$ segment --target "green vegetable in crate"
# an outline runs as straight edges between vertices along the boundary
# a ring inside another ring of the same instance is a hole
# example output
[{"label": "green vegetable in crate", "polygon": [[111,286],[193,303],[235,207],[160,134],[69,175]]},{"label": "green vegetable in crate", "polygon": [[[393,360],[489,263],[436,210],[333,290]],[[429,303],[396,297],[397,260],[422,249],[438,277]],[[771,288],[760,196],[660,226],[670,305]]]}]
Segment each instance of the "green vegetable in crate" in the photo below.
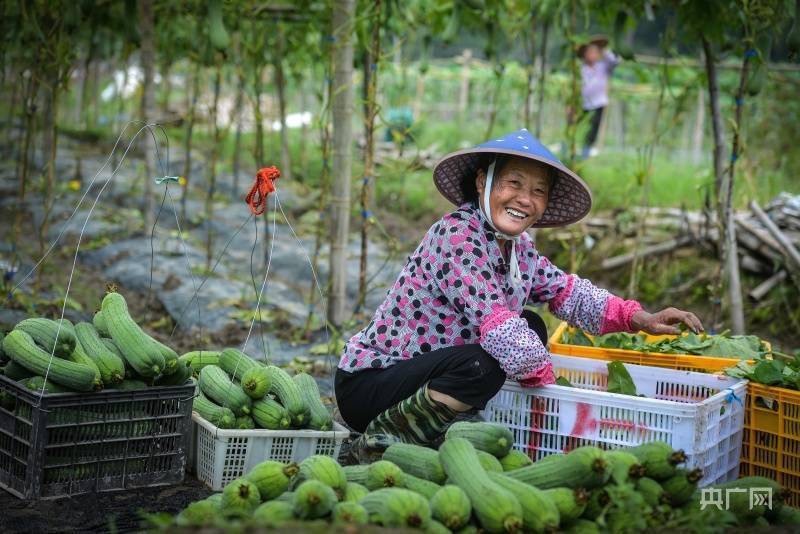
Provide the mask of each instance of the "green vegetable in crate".
[{"label": "green vegetable in crate", "polygon": [[219,351],[201,351],[188,352],[180,356],[178,360],[180,362],[186,363],[191,367],[193,374],[197,375],[202,368],[208,365],[219,365],[220,353]]},{"label": "green vegetable in crate", "polygon": [[232,411],[228,408],[217,405],[201,393],[198,393],[194,399],[192,409],[197,412],[200,416],[219,428],[227,429],[234,428],[236,423],[236,417]]},{"label": "green vegetable in crate", "polygon": [[293,425],[297,427],[302,427],[307,423],[309,416],[309,408],[303,400],[303,396],[299,388],[290,375],[280,368],[269,364],[267,367],[271,381],[269,392],[276,396],[279,401],[286,409]]},{"label": "green vegetable in crate", "polygon": [[68,358],[75,349],[76,341],[73,328],[64,319],[59,326],[59,321],[56,321],[44,318],[30,318],[17,323],[13,329],[20,330],[28,334],[34,341],[39,346],[48,354],[52,353],[56,356],[62,358]]},{"label": "green vegetable in crate", "polygon": [[611,506],[611,500],[605,488],[596,488],[591,492],[582,516],[585,519],[595,521]]},{"label": "green vegetable in crate", "polygon": [[198,383],[201,390],[206,396],[220,405],[229,408],[238,416],[249,414],[251,413],[251,399],[245,394],[240,385],[234,383],[220,367],[212,366],[207,366],[202,369],[199,375]]},{"label": "green vegetable in crate", "polygon": [[465,491],[482,526],[489,532],[514,532],[522,526],[522,509],[515,496],[490,479],[488,474],[482,469],[473,445],[465,438],[448,436],[439,449],[440,460],[449,479]]},{"label": "green vegetable in crate", "polygon": [[543,491],[535,487],[510,478],[503,474],[490,472],[488,474],[490,479],[501,487],[513,494],[520,504],[522,512],[523,529],[532,532],[551,532],[557,529],[560,519],[558,508]]},{"label": "green vegetable in crate", "polygon": [[409,490],[413,491],[429,499],[442,487],[435,483],[425,479],[417,477],[408,473],[404,473],[404,487]]},{"label": "green vegetable in crate", "polygon": [[319,388],[314,378],[308,374],[304,373],[298,373],[292,379],[298,387],[302,396],[302,398],[309,410],[310,416],[308,427],[317,430],[330,430],[332,427],[332,417],[328,409],[321,401]]},{"label": "green vegetable in crate", "polygon": [[[120,383],[115,385],[112,389],[123,390],[136,390],[145,389],[148,387],[146,383],[140,380],[134,379],[125,379]],[[199,411],[196,408],[195,411]],[[202,417],[206,418],[205,416]]]},{"label": "green vegetable in crate", "polygon": [[125,363],[125,361],[121,351],[119,349],[114,343],[112,339],[108,338],[101,338],[101,341],[108,350],[116,355]]},{"label": "green vegetable in crate", "polygon": [[368,514],[365,508],[356,502],[340,502],[334,506],[332,514],[333,524],[347,524],[366,525],[369,519]]},{"label": "green vegetable in crate", "polygon": [[581,487],[590,489],[604,485],[609,477],[608,465],[603,451],[597,447],[585,446],[574,449],[565,455],[552,455],[529,466],[504,473],[509,477],[526,483],[541,489],[548,489],[558,487],[576,488]]},{"label": "green vegetable in crate", "polygon": [[405,475],[401,469],[395,464],[386,460],[380,460],[367,465],[355,465],[347,466],[343,468],[347,481],[362,484],[370,490],[374,490],[386,487],[404,487]]},{"label": "green vegetable in crate", "polygon": [[368,511],[370,522],[379,524],[385,527],[401,528],[405,527],[416,528],[425,528],[431,519],[431,512],[427,499],[418,494],[406,489],[398,488],[384,488],[371,492],[358,502]]},{"label": "green vegetable in crate", "polygon": [[630,480],[635,480],[645,475],[645,468],[639,463],[638,458],[629,452],[618,449],[606,452],[605,456],[611,476],[611,481],[617,484],[622,484]]},{"label": "green vegetable in crate", "polygon": [[498,458],[502,458],[508,454],[513,444],[513,436],[510,430],[503,425],[483,422],[469,422],[461,421],[452,424],[448,429],[446,433],[446,439],[457,437],[466,439],[477,449],[493,455]]},{"label": "green vegetable in crate", "polygon": [[501,465],[504,471],[509,471],[531,465],[533,462],[528,455],[520,451],[512,449],[507,455],[499,459]]},{"label": "green vegetable in crate", "polygon": [[634,382],[630,374],[624,364],[618,361],[612,361],[607,364],[608,375],[607,392],[633,396],[638,396]]},{"label": "green vegetable in crate", "polygon": [[228,518],[240,518],[249,517],[260,503],[261,499],[258,489],[255,484],[244,478],[239,478],[229,483],[223,490],[222,494],[221,509],[224,516]]},{"label": "green vegetable in crate", "polygon": [[36,376],[36,373],[17,363],[12,359],[7,363],[3,369],[3,374],[11,380],[17,381]]},{"label": "green vegetable in crate", "polygon": [[345,491],[348,480],[342,467],[332,458],[328,456],[318,454],[310,456],[304,460],[299,465],[299,471],[295,484],[308,480],[318,480],[334,489],[338,496],[343,496]]},{"label": "green vegetable in crate", "polygon": [[221,506],[222,498],[222,492],[218,492],[211,495],[204,500],[215,503],[217,506]]},{"label": "green vegetable in crate", "polygon": [[219,353],[219,361],[218,365],[229,375],[235,380],[240,381],[247,371],[263,366],[248,355],[238,349],[232,348],[227,348]]},{"label": "green vegetable in crate", "polygon": [[287,523],[294,519],[294,508],[291,502],[281,501],[267,501],[257,507],[253,513],[253,520],[254,524],[260,527],[269,529],[282,527]]},{"label": "green vegetable in crate", "polygon": [[406,473],[414,475],[433,482],[437,484],[441,484],[445,482],[446,476],[438,455],[437,451],[429,448],[413,444],[401,443],[396,443],[389,446],[383,453],[383,459],[393,462],[397,465]]},{"label": "green vegetable in crate", "polygon": [[609,498],[610,504],[602,520],[609,532],[616,532],[623,533],[627,532],[636,533],[646,531],[648,523],[643,513],[647,511],[647,505],[642,495],[638,493],[631,483],[607,485],[606,489]]},{"label": "green vegetable in crate", "polygon": [[242,377],[241,384],[242,388],[249,397],[255,400],[263,399],[270,387],[270,376],[265,367],[258,367],[260,368],[249,369]]},{"label": "green vegetable in crate", "polygon": [[686,461],[685,453],[681,450],[674,451],[671,446],[663,442],[658,441],[646,443],[627,450],[637,458],[646,471],[644,475],[657,481],[663,481],[675,475],[677,466]]},{"label": "green vegetable in crate", "polygon": [[472,507],[468,496],[460,487],[453,485],[447,485],[440,488],[430,499],[430,505],[432,517],[440,522],[448,528],[452,530],[458,530],[465,526],[468,522],[472,513]]},{"label": "green vegetable in crate", "polygon": [[582,488],[573,489],[569,488],[553,488],[542,491],[556,507],[558,511],[561,525],[566,525],[578,519],[584,512],[590,495]]},{"label": "green vegetable in crate", "polygon": [[105,318],[101,309],[94,314],[92,322],[95,328],[100,335],[105,338],[110,338],[111,336],[110,332],[109,332]]},{"label": "green vegetable in crate", "polygon": [[155,384],[159,386],[163,386],[184,385],[192,376],[192,372],[191,367],[183,362],[179,362],[176,370],[171,374],[163,376],[156,380]]},{"label": "green vegetable in crate", "polygon": [[287,491],[275,498],[276,501],[280,501],[285,502],[292,503],[294,499],[294,492],[292,491]]},{"label": "green vegetable in crate", "polygon": [[683,469],[677,469],[674,475],[662,483],[667,502],[673,507],[680,507],[690,501],[697,488],[697,484],[703,476],[702,469],[696,469],[691,470]]},{"label": "green vegetable in crate", "polygon": [[258,426],[265,429],[276,430],[288,429],[291,423],[287,411],[281,404],[270,398],[265,398],[253,403],[251,409],[251,415]]},{"label": "green vegetable in crate", "polygon": [[346,485],[344,495],[341,501],[352,502],[358,502],[365,495],[370,492],[367,488],[361,484],[354,482],[347,481],[349,482]]},{"label": "green vegetable in crate", "polygon": [[149,337],[151,342],[157,349],[164,359],[164,367],[162,371],[163,375],[172,375],[178,368],[178,354],[169,347],[150,336]]},{"label": "green vegetable in crate", "polygon": [[79,342],[74,351],[67,359],[73,362],[84,365],[93,369],[94,373],[94,389],[98,391],[102,390],[104,386],[99,368],[95,363],[85,352]]},{"label": "green vegetable in crate", "polygon": [[248,415],[236,417],[235,421],[234,428],[242,430],[255,429],[256,427],[254,420]]},{"label": "green vegetable in crate", "polygon": [[68,393],[70,390],[49,380],[45,382],[44,376],[35,376],[21,380],[20,383],[26,388],[36,392],[41,392],[44,387],[45,394],[56,393]]},{"label": "green vegetable in crate", "polygon": [[425,534],[448,534],[452,531],[441,523],[437,521],[432,519],[428,524],[425,530]]},{"label": "green vegetable in crate", "polygon": [[124,379],[125,371],[125,367],[122,358],[115,353],[109,350],[103,342],[94,326],[86,322],[81,322],[75,325],[75,332],[77,340],[76,349],[79,345],[88,357],[92,359],[98,368],[103,383],[107,386],[119,383]]},{"label": "green vegetable in crate", "polygon": [[293,502],[294,512],[297,517],[303,519],[314,519],[328,516],[337,502],[337,497],[335,491],[328,485],[319,480],[313,479],[308,479],[301,483],[294,492]]},{"label": "green vegetable in crate", "polygon": [[478,457],[479,461],[481,465],[485,471],[490,472],[502,473],[503,469],[502,465],[496,457],[488,453],[478,449],[476,449],[476,453]]},{"label": "green vegetable in crate", "polygon": [[131,317],[128,311],[127,303],[121,294],[113,292],[106,294],[102,302],[102,311],[106,326],[115,344],[119,348],[128,364],[142,377],[155,377],[163,372],[165,364],[164,357],[156,346],[151,342],[151,338],[146,334],[142,330]]},{"label": "green vegetable in crate", "polygon": [[667,497],[661,484],[651,478],[643,477],[636,481],[636,487],[645,500],[646,503],[652,507],[654,507],[667,502]]},{"label": "green vegetable in crate", "polygon": [[14,330],[3,339],[3,350],[15,362],[36,374],[43,376],[47,374],[49,380],[76,391],[93,391],[95,384],[95,370],[88,366],[59,358],[54,358],[36,345],[31,336],[21,330]]},{"label": "green vegetable in crate", "polygon": [[176,525],[180,527],[213,527],[221,515],[221,511],[219,503],[206,499],[189,504],[183,511],[179,513],[175,520]]},{"label": "green vegetable in crate", "polygon": [[274,499],[287,491],[292,480],[297,474],[299,470],[298,466],[294,463],[286,464],[275,461],[267,460],[256,465],[245,477],[257,486],[262,499],[266,501]]}]

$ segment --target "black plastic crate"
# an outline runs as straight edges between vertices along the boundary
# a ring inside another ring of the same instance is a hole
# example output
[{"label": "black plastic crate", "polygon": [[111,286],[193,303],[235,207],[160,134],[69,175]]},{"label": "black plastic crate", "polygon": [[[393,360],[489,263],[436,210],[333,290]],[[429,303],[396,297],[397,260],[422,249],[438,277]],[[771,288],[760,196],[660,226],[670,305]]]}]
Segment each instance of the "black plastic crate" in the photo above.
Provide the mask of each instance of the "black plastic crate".
[{"label": "black plastic crate", "polygon": [[108,389],[100,392],[47,394],[42,396],[0,374],[0,487],[22,499],[52,499],[86,493],[112,491],[182,483],[190,444],[192,403],[195,387],[191,382],[181,386],[164,386],[128,391]]}]

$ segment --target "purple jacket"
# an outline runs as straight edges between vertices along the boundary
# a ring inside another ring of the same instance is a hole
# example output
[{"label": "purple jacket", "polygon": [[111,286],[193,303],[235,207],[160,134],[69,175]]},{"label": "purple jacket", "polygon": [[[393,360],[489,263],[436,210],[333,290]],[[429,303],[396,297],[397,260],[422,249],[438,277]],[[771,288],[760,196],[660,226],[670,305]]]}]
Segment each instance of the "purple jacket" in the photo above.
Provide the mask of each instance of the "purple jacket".
[{"label": "purple jacket", "polygon": [[630,317],[642,307],[635,301],[625,301],[577,276],[564,273],[537,251],[527,233],[523,233],[516,249],[522,280],[518,288],[511,284],[506,274],[508,266],[504,260],[492,229],[484,222],[475,204],[464,204],[458,210],[446,215],[431,227],[407,263],[368,325],[348,341],[338,368],[351,372],[374,368],[385,368],[403,360],[423,356],[428,352],[449,346],[478,343],[497,360],[508,376],[530,386],[553,382],[549,353],[537,335],[520,315],[524,306],[548,303],[552,313],[563,320],[596,334],[630,329]]}]

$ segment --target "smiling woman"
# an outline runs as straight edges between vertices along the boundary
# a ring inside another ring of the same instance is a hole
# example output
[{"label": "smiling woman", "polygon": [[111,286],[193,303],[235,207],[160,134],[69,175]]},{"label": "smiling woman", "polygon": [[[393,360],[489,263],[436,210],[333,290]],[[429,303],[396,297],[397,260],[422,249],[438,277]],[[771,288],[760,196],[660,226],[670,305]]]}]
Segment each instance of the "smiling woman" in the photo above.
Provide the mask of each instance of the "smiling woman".
[{"label": "smiling woman", "polygon": [[483,409],[508,377],[532,388],[555,382],[546,345],[547,331],[541,318],[523,307],[547,303],[552,314],[591,333],[644,330],[653,334],[677,332],[676,324],[683,322],[696,331],[703,327],[693,314],[671,308],[654,314],[646,313],[638,302],[624,300],[573,274],[565,273],[538,252],[526,231],[533,227],[558,227],[577,222],[589,212],[592,197],[586,184],[524,129],[475,147],[448,155],[434,168],[434,182],[442,195],[459,207],[434,224],[411,256],[370,323],[347,342],[336,376],[335,391],[341,416],[354,429],[362,433],[351,449],[359,463],[379,458],[385,448],[395,442],[434,443],[459,415]]}]

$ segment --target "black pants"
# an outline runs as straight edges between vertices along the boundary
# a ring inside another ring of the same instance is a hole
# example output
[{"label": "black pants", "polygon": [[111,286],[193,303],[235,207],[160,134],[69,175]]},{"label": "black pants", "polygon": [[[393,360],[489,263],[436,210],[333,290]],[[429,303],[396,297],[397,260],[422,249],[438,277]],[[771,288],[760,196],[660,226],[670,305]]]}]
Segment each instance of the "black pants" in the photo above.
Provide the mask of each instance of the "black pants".
[{"label": "black pants", "polygon": [[601,107],[593,110],[585,110],[584,113],[590,115],[590,126],[584,140],[584,151],[587,152],[594,144],[597,138],[605,107]]},{"label": "black pants", "polygon": [[[382,412],[414,394],[419,388],[428,383],[430,389],[446,394],[475,408],[483,409],[488,401],[499,391],[507,377],[497,361],[477,343],[439,349],[399,363],[384,369],[368,369],[352,373],[337,368],[335,380],[335,394],[340,413],[347,424],[356,431],[363,432],[369,423]],[[527,310],[521,314],[545,345],[547,342],[547,331],[543,319],[537,314]]]}]

